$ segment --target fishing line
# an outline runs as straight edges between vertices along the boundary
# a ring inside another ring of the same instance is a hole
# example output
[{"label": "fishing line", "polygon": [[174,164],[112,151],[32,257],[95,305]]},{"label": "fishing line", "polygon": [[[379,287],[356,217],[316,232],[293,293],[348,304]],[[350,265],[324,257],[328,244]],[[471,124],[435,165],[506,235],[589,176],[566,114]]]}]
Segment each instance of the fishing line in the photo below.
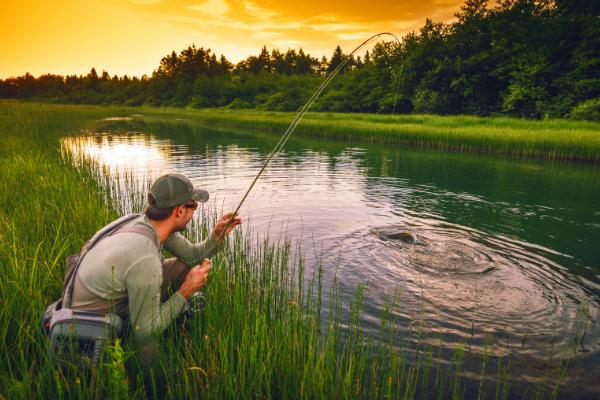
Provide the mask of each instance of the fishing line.
[{"label": "fishing line", "polygon": [[[388,35],[393,37],[400,46],[401,42],[395,34],[388,32],[382,32],[372,36],[359,45],[347,56],[336,67],[325,79],[305,104],[301,107],[292,121],[272,150],[248,188],[235,210],[233,216],[237,215],[241,207],[258,180],[270,162],[283,148],[289,138],[306,113],[314,103],[319,96],[341,69],[343,69],[355,53],[363,47],[378,37]],[[400,77],[403,65],[401,63],[401,68],[398,77],[398,81],[396,89],[395,100],[392,114],[395,113],[399,94],[400,82]],[[229,227],[233,221],[232,217],[225,227],[217,241],[220,242]]]}]

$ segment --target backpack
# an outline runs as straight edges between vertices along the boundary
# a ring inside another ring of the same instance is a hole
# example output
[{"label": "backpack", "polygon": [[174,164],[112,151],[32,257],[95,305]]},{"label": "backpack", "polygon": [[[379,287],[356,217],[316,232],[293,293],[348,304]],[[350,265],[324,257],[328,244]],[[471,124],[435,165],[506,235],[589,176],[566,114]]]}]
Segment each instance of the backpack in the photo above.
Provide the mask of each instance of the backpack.
[{"label": "backpack", "polygon": [[54,358],[64,361],[79,363],[83,361],[87,364],[97,365],[105,344],[107,340],[121,336],[123,328],[123,322],[119,316],[113,313],[106,314],[70,309],[76,274],[85,256],[99,241],[108,236],[119,233],[132,232],[146,236],[156,243],[155,234],[147,228],[140,226],[125,226],[142,214],[128,214],[112,222],[101,229],[89,240],[83,246],[80,253],[67,258],[61,298],[48,306],[42,318],[42,327],[50,339],[49,348],[50,355]]}]

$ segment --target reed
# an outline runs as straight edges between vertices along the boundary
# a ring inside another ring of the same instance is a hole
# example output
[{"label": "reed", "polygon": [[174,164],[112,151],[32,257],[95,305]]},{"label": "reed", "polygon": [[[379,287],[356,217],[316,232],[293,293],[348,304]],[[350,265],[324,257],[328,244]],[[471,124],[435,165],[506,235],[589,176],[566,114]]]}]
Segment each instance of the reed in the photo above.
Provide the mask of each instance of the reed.
[{"label": "reed", "polygon": [[[201,314],[178,325],[173,324],[161,338],[157,369],[151,374],[144,373],[130,344],[117,342],[107,348],[103,365],[91,372],[75,368],[58,370],[47,356],[45,338],[40,325],[40,316],[47,304],[59,296],[65,257],[75,252],[93,232],[123,211],[123,204],[110,196],[112,182],[90,164],[76,164],[60,157],[57,137],[78,131],[91,120],[122,113],[122,109],[87,107],[40,106],[35,104],[3,103],[0,109],[0,198],[0,266],[3,277],[0,283],[0,398],[196,398],[469,398],[461,367],[465,350],[460,346],[446,363],[438,348],[418,339],[422,333],[417,322],[414,334],[406,338],[398,337],[394,310],[402,305],[394,298],[389,299],[380,324],[382,340],[376,342],[363,330],[361,315],[367,287],[357,288],[349,315],[341,311],[342,293],[336,285],[328,289],[328,304],[323,303],[322,268],[308,274],[294,243],[284,238],[276,240],[254,235],[248,226],[232,237],[227,247],[214,258],[214,272],[206,289],[207,307]],[[481,383],[474,386],[477,397],[507,398],[509,393],[507,362],[498,363],[496,379],[491,384],[483,378],[491,360],[486,356],[482,362]],[[189,236],[206,235],[212,215],[208,215],[192,226]],[[142,199],[141,192],[133,190],[126,206],[139,209]],[[551,388],[557,387],[559,381],[550,381]],[[552,388],[552,398],[559,393]]]},{"label": "reed", "polygon": [[[530,120],[501,117],[412,115],[384,115],[328,113],[308,113],[293,134],[326,139],[338,139],[357,143],[364,142],[382,143],[465,152],[474,152],[546,159],[600,163],[600,124],[591,122],[559,120]],[[166,116],[193,120],[213,127],[241,129],[281,134],[293,119],[294,113],[227,110],[187,110],[146,108],[141,111],[147,118],[162,118]]]}]

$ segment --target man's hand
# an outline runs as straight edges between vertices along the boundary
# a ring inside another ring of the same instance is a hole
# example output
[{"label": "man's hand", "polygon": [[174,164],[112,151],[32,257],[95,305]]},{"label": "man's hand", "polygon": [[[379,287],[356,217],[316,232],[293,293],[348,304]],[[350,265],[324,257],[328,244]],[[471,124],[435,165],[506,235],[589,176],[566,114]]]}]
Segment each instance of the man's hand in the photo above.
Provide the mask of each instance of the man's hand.
[{"label": "man's hand", "polygon": [[187,299],[195,292],[200,290],[206,285],[208,278],[208,274],[212,267],[211,261],[207,259],[204,259],[203,263],[192,268],[187,275],[179,290],[182,296]]},{"label": "man's hand", "polygon": [[[241,218],[236,214],[232,212],[228,212],[223,215],[217,223],[212,231],[211,236],[215,241],[219,241],[227,235],[237,226],[241,224]],[[223,231],[227,228],[226,232]]]}]

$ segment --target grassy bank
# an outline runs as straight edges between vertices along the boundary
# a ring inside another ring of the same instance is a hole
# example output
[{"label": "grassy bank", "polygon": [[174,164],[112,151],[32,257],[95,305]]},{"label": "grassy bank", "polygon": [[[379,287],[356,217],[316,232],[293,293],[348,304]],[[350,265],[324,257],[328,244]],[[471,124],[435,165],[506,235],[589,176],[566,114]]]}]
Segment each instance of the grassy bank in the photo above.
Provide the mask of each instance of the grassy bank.
[{"label": "grassy bank", "polygon": [[[160,343],[159,369],[150,380],[143,375],[128,343],[117,344],[108,351],[106,363],[89,375],[78,369],[58,371],[47,357],[45,339],[38,320],[45,306],[59,295],[65,257],[76,251],[93,232],[118,214],[119,204],[105,198],[108,183],[86,166],[78,168],[60,159],[57,140],[60,136],[77,132],[92,120],[133,112],[116,108],[50,106],[32,104],[4,103],[0,105],[0,226],[0,267],[3,276],[0,286],[0,345],[0,398],[144,398],[150,393],[157,397],[176,398],[459,398],[467,397],[508,398],[510,391],[506,362],[492,364],[487,355],[481,355],[481,370],[476,379],[481,383],[469,392],[460,376],[465,349],[457,348],[446,364],[438,363],[438,353],[435,348],[396,336],[393,308],[402,306],[391,300],[380,324],[383,343],[372,343],[361,326],[362,290],[358,289],[350,315],[341,315],[340,294],[335,287],[331,291],[331,306],[325,309],[319,271],[306,281],[301,261],[288,241],[251,243],[247,226],[214,260],[214,271],[206,291],[207,307],[201,316],[188,322],[186,327],[172,325]],[[552,397],[559,380],[553,375],[550,380],[530,389],[529,396]],[[191,236],[207,231],[205,225],[191,227]],[[419,334],[419,322],[415,321],[415,339]],[[414,351],[399,351],[403,343]],[[327,317],[323,324],[318,323],[325,312]]]},{"label": "grassy bank", "polygon": [[[373,142],[457,151],[472,152],[561,160],[600,163],[600,123],[560,120],[548,120],[544,121],[497,117],[412,115],[390,115],[322,113],[308,113],[293,134],[326,139],[341,139],[356,142]],[[295,113],[224,110],[189,110],[142,108],[135,111],[149,118],[161,118],[168,117],[188,119],[217,127],[248,129],[282,134],[294,117]]]},{"label": "grassy bank", "polygon": [[[540,158],[544,159],[600,163],[600,123],[583,121],[559,120],[533,120],[499,117],[412,115],[394,115],[327,113],[308,113],[293,134],[316,138],[347,140],[355,143],[368,142],[445,150]],[[66,109],[79,110],[106,109],[119,116],[142,115],[144,119],[162,119],[169,118],[193,121],[212,127],[267,132],[281,136],[297,113],[256,111],[250,110],[159,108],[153,107],[114,108],[87,106],[62,106]],[[0,102],[0,106],[11,102]]]}]

